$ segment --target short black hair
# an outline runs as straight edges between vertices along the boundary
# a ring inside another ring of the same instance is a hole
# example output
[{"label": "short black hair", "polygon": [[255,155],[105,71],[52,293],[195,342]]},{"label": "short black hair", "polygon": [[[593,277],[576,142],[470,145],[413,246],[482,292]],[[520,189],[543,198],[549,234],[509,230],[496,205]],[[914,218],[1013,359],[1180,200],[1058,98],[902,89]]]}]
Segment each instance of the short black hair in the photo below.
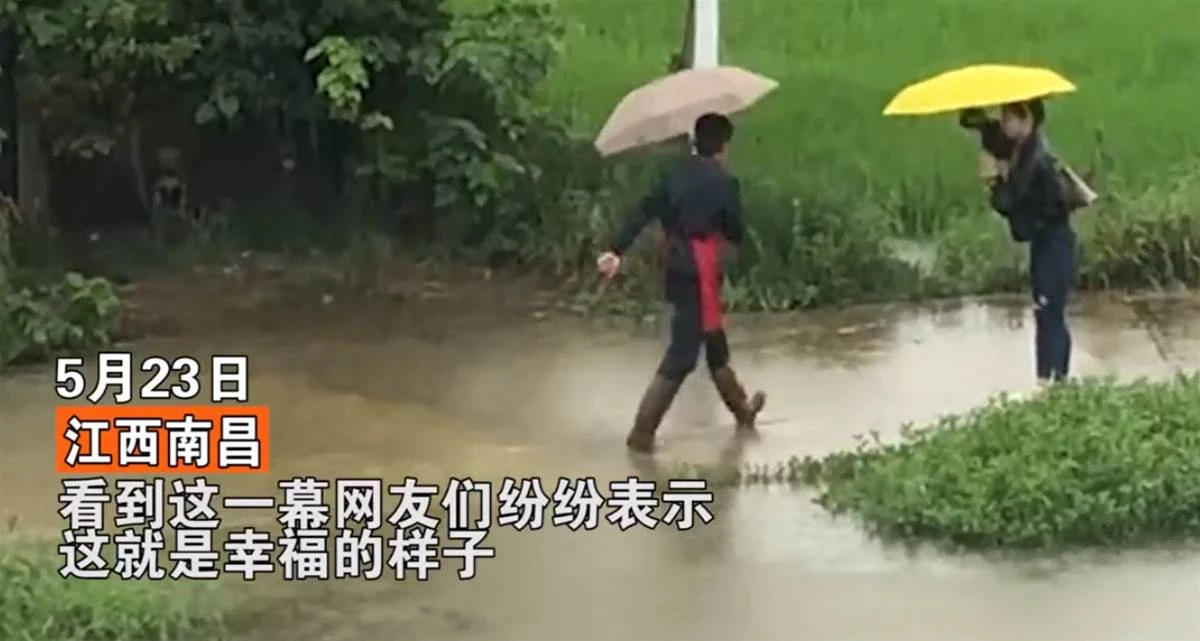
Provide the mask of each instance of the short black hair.
[{"label": "short black hair", "polygon": [[733,125],[729,118],[721,114],[715,113],[706,113],[697,119],[694,126],[694,142],[697,154],[703,157],[711,157],[724,150],[727,144],[732,138],[734,131]]},{"label": "short black hair", "polygon": [[1022,102],[1009,103],[1002,106],[1001,110],[1015,115],[1022,118],[1028,117],[1032,118],[1034,129],[1038,128],[1045,122],[1045,107],[1042,99],[1035,99]]}]

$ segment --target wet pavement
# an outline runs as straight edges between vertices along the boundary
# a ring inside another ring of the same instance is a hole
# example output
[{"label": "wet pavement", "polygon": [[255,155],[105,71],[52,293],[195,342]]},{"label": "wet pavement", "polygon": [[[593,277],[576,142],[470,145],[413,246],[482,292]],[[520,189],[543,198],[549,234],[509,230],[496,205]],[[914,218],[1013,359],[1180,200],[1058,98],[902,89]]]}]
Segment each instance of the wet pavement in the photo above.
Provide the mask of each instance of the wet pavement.
[{"label": "wet pavement", "polygon": [[[622,530],[604,521],[595,531],[497,529],[487,539],[497,557],[479,561],[477,578],[458,582],[453,560],[429,582],[348,580],[290,585],[280,593],[304,613],[284,636],[294,639],[378,640],[773,639],[1200,640],[1200,552],[1183,551],[1009,563],[901,549],[865,539],[852,521],[831,519],[802,492],[768,487],[719,492],[712,523],[682,533],[666,526]],[[423,322],[419,313],[378,318],[332,312],[313,328],[291,329],[285,317],[237,331],[141,341],[132,347],[142,356],[242,352],[252,356],[251,400],[272,406],[272,479],[243,476],[223,483],[225,491],[261,492],[282,476],[370,477],[398,483],[408,475],[443,484],[452,476],[499,482],[505,475],[542,477],[549,492],[557,477],[595,476],[603,483],[635,472],[621,445],[635,404],[660,354],[665,325],[640,327],[576,319],[529,320],[528,316]],[[951,302],[917,308],[902,305],[734,320],[734,362],[746,384],[769,392],[760,441],[734,448],[730,420],[704,375],[690,379],[661,429],[661,459],[702,463],[737,457],[746,462],[772,462],[854,446],[854,436],[876,430],[888,437],[907,421],[921,423],[981,404],[992,394],[1032,388],[1032,326],[1024,305]],[[1160,377],[1200,367],[1200,298],[1136,303],[1092,299],[1072,307],[1076,374]],[[54,402],[48,366],[0,377],[0,511],[29,530],[58,530],[49,423]]]}]

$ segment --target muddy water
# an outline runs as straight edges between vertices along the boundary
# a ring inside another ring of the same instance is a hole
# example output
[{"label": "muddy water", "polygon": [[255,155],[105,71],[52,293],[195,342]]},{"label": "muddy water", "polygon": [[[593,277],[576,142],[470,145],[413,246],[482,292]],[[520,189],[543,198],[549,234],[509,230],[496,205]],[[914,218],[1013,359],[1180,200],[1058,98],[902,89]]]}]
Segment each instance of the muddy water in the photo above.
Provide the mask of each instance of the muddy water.
[{"label": "muddy water", "polygon": [[[682,533],[666,527],[622,531],[606,523],[590,533],[550,527],[533,533],[498,529],[487,539],[497,557],[480,560],[476,579],[457,581],[454,560],[429,582],[355,581],[295,584],[271,593],[300,613],[283,637],[338,640],[729,639],[1200,639],[1200,552],[1181,551],[1032,562],[1001,562],[892,548],[865,539],[852,522],[830,519],[801,493],[769,488],[721,493],[712,524]],[[240,319],[243,328],[138,342],[133,348],[144,356],[241,352],[251,355],[253,400],[273,407],[273,478],[222,479],[225,492],[262,493],[280,476],[375,477],[398,483],[408,475],[438,483],[454,476],[499,481],[504,475],[615,479],[638,471],[621,447],[633,407],[659,355],[664,327],[651,325],[636,332],[586,321],[470,316],[432,322],[420,316],[331,313],[302,326],[292,318]],[[992,394],[1031,387],[1031,329],[1024,306],[954,303],[918,309],[899,306],[736,321],[735,361],[745,381],[770,393],[760,441],[741,445],[729,439],[730,422],[703,376],[688,382],[662,430],[663,459],[703,462],[733,459],[768,462],[852,446],[855,435],[875,430],[892,435],[904,421],[922,421],[979,404]],[[1134,305],[1090,300],[1072,310],[1078,374],[1159,377],[1200,366],[1200,300],[1188,299]],[[0,509],[30,530],[58,529],[50,434],[52,383],[45,367],[1,378]]]}]

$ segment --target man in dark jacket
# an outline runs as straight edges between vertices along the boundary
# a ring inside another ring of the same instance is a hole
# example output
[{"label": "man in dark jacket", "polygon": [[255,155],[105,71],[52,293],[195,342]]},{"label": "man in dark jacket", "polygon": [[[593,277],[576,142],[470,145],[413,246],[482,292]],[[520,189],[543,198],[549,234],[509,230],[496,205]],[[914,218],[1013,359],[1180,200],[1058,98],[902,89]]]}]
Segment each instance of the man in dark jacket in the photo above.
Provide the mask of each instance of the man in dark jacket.
[{"label": "man in dark jacket", "polygon": [[1013,240],[1030,243],[1030,275],[1036,326],[1035,339],[1036,371],[1040,384],[1058,381],[1068,376],[1072,343],[1065,316],[1068,292],[1074,279],[1076,238],[1070,224],[1067,200],[1056,159],[1049,151],[1041,130],[1045,115],[1043,103],[1039,101],[1006,105],[1001,110],[1004,134],[1016,143],[1010,168],[991,188],[991,206],[1007,219]]},{"label": "man in dark jacket", "polygon": [[726,116],[708,113],[697,120],[694,129],[695,155],[682,159],[648,193],[620,229],[609,251],[601,255],[596,264],[604,275],[611,277],[620,268],[621,258],[645,226],[656,219],[661,225],[664,235],[665,268],[664,281],[666,297],[673,307],[669,345],[655,376],[641,400],[626,446],[640,452],[653,451],[655,433],[686,377],[694,370],[703,346],[712,380],[726,407],[733,413],[739,431],[753,431],[755,420],[766,400],[762,391],[749,397],[729,364],[730,352],[723,326],[720,292],[723,278],[723,253],[726,243],[740,244],[744,235],[739,183],[725,168],[727,149],[734,128]]}]

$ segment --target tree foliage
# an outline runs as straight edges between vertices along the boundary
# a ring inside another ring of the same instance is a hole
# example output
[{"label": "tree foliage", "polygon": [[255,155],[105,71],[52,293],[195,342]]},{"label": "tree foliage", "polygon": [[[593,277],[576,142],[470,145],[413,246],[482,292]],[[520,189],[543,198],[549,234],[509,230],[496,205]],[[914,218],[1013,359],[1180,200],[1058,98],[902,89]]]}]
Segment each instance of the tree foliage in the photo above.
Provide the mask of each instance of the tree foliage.
[{"label": "tree foliage", "polygon": [[19,70],[23,113],[37,113],[53,137],[53,153],[59,156],[96,156],[127,142],[135,172],[141,172],[139,125],[152,116],[177,111],[188,113],[195,128],[216,132],[263,131],[301,145],[311,157],[335,161],[343,175],[329,176],[335,183],[350,178],[386,209],[399,191],[428,215],[512,201],[510,192],[536,174],[531,158],[517,158],[530,130],[553,130],[530,98],[554,62],[559,32],[549,4],[541,0],[505,0],[469,13],[451,14],[443,0],[261,0],[52,0],[3,1],[0,12],[22,39]]},{"label": "tree foliage", "polygon": [[[184,188],[188,158],[216,176],[217,191],[173,203],[175,221],[192,230],[215,209],[222,216],[266,209],[256,196],[292,198],[266,206],[283,213],[269,223],[282,230],[316,218],[349,220],[349,227],[371,222],[427,234],[445,245],[490,251],[514,245],[513,238],[534,227],[546,181],[538,157],[560,163],[569,142],[562,130],[531,98],[556,59],[560,29],[546,0],[492,0],[469,12],[454,12],[441,0],[0,0],[0,38],[19,43],[17,62],[0,71],[17,85],[5,107],[36,124],[49,175],[51,220],[36,232],[54,238],[54,227],[88,226],[66,232],[91,232],[113,209],[140,209],[132,219],[150,222],[155,242],[162,244],[159,187]],[[101,283],[62,273],[30,279],[21,259],[37,251],[32,243],[16,241],[28,224],[2,225],[0,259],[0,329],[10,350],[0,350],[0,364],[29,352],[46,353],[104,340],[116,301]],[[82,199],[82,212],[54,201],[75,193],[81,169],[101,166],[100,191]],[[237,150],[282,156],[265,178],[255,158],[237,156]],[[248,196],[223,186],[248,175],[258,193]]]}]

